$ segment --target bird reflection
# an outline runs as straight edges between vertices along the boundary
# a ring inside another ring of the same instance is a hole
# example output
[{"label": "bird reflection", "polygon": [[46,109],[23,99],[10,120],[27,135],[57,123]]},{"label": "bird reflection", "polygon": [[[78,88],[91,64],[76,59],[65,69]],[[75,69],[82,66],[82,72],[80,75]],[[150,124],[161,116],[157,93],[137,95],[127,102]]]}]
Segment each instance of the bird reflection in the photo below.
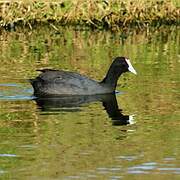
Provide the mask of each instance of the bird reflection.
[{"label": "bird reflection", "polygon": [[118,125],[122,125],[133,124],[133,116],[127,115],[123,115],[122,113],[122,109],[119,109],[116,97],[114,94],[108,94],[110,95],[105,94],[107,95],[103,95],[83,96],[68,96],[48,97],[39,97],[34,99],[41,110],[41,111],[46,112],[58,112],[63,111],[74,112],[82,110],[80,108],[83,104],[87,104],[92,102],[96,102],[97,101],[102,102],[102,104],[108,115],[112,120],[112,124],[117,126]]}]

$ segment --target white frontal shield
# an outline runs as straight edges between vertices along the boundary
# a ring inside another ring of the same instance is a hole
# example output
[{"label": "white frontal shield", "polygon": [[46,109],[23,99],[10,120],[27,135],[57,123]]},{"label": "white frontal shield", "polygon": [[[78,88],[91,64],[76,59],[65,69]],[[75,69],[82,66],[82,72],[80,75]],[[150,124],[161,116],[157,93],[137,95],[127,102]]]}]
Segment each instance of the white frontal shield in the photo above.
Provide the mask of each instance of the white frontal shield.
[{"label": "white frontal shield", "polygon": [[128,68],[129,71],[135,74],[137,74],[136,70],[134,69],[129,59],[126,59],[126,61],[129,67]]}]

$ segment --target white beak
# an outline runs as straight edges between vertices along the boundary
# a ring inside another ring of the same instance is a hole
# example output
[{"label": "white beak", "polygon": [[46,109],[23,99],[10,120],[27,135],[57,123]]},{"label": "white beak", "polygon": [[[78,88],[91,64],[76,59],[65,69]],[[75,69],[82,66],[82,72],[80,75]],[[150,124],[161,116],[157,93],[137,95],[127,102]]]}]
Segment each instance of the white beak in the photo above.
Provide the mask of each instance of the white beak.
[{"label": "white beak", "polygon": [[136,70],[134,69],[129,59],[126,59],[126,61],[129,67],[128,68],[129,71],[135,74],[137,74]]}]

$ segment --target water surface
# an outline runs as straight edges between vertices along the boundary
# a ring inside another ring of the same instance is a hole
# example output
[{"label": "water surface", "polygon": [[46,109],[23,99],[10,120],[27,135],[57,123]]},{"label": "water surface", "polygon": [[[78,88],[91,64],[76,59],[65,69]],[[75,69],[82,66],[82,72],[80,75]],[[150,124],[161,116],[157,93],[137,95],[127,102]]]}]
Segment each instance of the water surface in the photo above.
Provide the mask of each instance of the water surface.
[{"label": "water surface", "polygon": [[[0,32],[1,47],[0,52],[0,152],[0,178],[5,179],[93,179],[109,179],[113,180],[120,179],[179,179],[180,173],[180,111],[180,74],[180,40],[179,31],[175,28],[168,28],[143,32],[130,31],[125,33],[120,32],[116,33],[101,31],[79,31],[71,29],[61,29],[57,32],[47,27],[41,27],[31,31],[27,29],[9,32],[5,31]],[[36,69],[45,68],[64,69],[79,72],[100,81],[104,76],[113,58],[120,55],[128,56],[138,73],[137,77],[129,73],[123,74],[118,83],[116,96],[101,96],[54,99],[35,99],[32,88],[27,80],[38,75]]]}]

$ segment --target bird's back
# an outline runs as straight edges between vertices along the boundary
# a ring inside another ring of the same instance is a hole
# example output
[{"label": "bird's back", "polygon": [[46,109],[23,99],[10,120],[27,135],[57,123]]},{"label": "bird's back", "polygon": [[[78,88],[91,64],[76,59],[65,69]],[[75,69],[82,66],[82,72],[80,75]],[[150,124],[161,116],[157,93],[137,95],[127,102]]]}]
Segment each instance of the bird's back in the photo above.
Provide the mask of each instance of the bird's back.
[{"label": "bird's back", "polygon": [[34,89],[34,94],[39,96],[40,95],[89,95],[97,93],[102,94],[102,86],[96,81],[92,80],[87,77],[74,72],[68,72],[60,70],[54,70],[44,69],[46,70],[41,70],[42,72],[38,77],[30,81]]}]

